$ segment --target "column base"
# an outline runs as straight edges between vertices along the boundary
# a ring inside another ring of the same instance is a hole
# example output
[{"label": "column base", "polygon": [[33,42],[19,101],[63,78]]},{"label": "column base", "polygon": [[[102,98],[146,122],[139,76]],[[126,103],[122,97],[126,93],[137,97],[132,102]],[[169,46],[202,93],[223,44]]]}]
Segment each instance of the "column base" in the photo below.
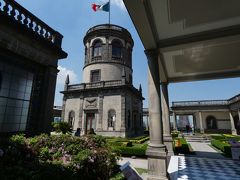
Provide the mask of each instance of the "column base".
[{"label": "column base", "polygon": [[236,129],[231,129],[232,133],[232,135],[237,135],[237,133]]},{"label": "column base", "polygon": [[200,133],[203,133],[201,134],[205,133],[204,129],[200,129]]},{"label": "column base", "polygon": [[174,155],[173,148],[173,140],[171,135],[167,135],[163,137],[164,145],[166,145],[167,151],[167,156],[171,156]]},{"label": "column base", "polygon": [[154,147],[148,146],[148,148],[146,152],[146,154],[148,157],[148,175],[147,179],[149,180],[153,180],[168,179],[167,176],[167,157],[166,146],[162,144],[157,147]]}]

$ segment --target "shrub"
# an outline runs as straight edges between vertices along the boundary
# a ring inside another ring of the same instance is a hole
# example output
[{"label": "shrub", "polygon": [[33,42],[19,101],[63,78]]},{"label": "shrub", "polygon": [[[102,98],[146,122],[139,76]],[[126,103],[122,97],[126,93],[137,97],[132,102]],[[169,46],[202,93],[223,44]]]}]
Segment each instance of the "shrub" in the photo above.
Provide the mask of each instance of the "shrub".
[{"label": "shrub", "polygon": [[[181,138],[175,138],[174,142],[173,143],[173,149],[175,153],[189,154],[190,152],[189,145],[186,141],[185,139]],[[180,145],[177,145],[177,141],[179,144]],[[180,144],[179,142],[180,140]]]},{"label": "shrub", "polygon": [[66,132],[71,132],[71,125],[69,123],[65,122],[54,122],[53,121],[52,126],[54,130],[54,131],[58,132],[62,132],[64,134],[68,133]]},{"label": "shrub", "polygon": [[213,139],[212,141],[211,139],[211,144],[215,147],[219,149],[227,156],[231,156],[231,145],[225,141],[224,141]]},{"label": "shrub", "polygon": [[15,135],[10,138],[8,145],[3,149],[4,153],[0,160],[0,179],[75,179],[79,179],[80,176],[83,179],[108,179],[115,171],[117,165],[115,154],[108,147],[105,139],[99,136],[93,136],[75,137],[68,135],[50,136],[46,135],[42,135],[31,138],[26,138],[22,135]]},{"label": "shrub", "polygon": [[146,154],[147,144],[145,144],[140,146],[126,147],[118,146],[112,147],[113,151],[120,154],[124,156],[134,156],[143,157],[147,156],[144,154]]},{"label": "shrub", "polygon": [[113,142],[109,142],[109,145],[112,146],[119,146],[128,147],[132,147],[132,142],[127,141],[123,142],[125,141],[119,141],[121,142],[117,141],[115,142],[114,140]]},{"label": "shrub", "polygon": [[172,131],[171,136],[172,134],[172,138],[174,138],[178,137],[178,136],[180,132],[178,131]]}]

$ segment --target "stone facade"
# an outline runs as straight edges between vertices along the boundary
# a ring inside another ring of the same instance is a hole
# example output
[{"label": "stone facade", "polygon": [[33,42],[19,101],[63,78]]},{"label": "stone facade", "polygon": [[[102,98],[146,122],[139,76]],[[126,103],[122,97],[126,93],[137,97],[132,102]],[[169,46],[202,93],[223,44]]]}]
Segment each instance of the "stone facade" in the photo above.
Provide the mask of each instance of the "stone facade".
[{"label": "stone facade", "polygon": [[225,133],[240,134],[240,107],[240,95],[237,95],[227,100],[219,100],[197,101],[193,101],[173,102],[172,106],[173,122],[173,128],[178,129],[176,121],[176,116],[184,116],[191,115],[193,118],[193,126],[195,131],[203,133]]},{"label": "stone facade", "polygon": [[85,59],[83,71],[83,83],[81,84],[69,85],[69,79],[67,76],[64,92],[62,117],[64,121],[68,122],[72,125],[74,132],[77,128],[81,128],[81,135],[86,134],[92,127],[97,134],[107,136],[119,136],[124,137],[142,135],[143,133],[142,104],[143,97],[142,96],[141,88],[137,89],[132,85],[132,49],[134,44],[130,33],[125,29],[119,26],[106,24],[108,25],[100,25],[90,28],[87,32],[83,40],[85,47]]},{"label": "stone facade", "polygon": [[57,67],[58,59],[66,58],[67,54],[61,49],[61,43],[63,36],[51,28],[46,24],[18,4],[17,2],[13,1],[0,0],[0,69],[0,133],[10,133],[23,132],[30,135],[42,133],[49,133],[53,114],[53,106],[57,72],[58,72]]}]

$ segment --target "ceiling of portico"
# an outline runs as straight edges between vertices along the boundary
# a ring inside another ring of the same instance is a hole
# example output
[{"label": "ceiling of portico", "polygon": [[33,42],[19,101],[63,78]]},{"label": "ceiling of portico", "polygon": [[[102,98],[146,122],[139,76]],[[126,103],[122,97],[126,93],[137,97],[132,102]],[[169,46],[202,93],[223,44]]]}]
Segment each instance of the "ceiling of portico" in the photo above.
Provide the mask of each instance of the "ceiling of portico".
[{"label": "ceiling of portico", "polygon": [[211,79],[231,77],[240,77],[240,0],[123,0],[126,6],[133,22],[140,37],[145,49],[159,49],[159,75],[162,82],[176,82]]},{"label": "ceiling of portico", "polygon": [[150,0],[150,6],[155,24],[159,40],[171,38],[179,36],[201,32],[223,27],[235,25],[240,23],[240,0]]},{"label": "ceiling of portico", "polygon": [[[183,76],[186,80],[203,79],[207,79],[211,77],[219,78],[223,78],[228,74],[240,74],[240,35],[234,36],[210,40],[181,45],[164,48],[161,49],[163,63],[166,70],[169,81],[175,82],[183,80]],[[202,78],[199,77],[202,75]],[[210,76],[203,76],[208,75]]]}]

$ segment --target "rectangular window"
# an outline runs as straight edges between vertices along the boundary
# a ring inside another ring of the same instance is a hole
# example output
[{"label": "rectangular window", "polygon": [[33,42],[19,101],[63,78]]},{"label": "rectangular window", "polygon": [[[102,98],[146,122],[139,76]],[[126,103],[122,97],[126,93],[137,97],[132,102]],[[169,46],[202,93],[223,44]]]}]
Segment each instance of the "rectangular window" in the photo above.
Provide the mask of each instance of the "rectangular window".
[{"label": "rectangular window", "polygon": [[5,64],[1,64],[0,72],[1,76],[0,81],[1,85],[0,92],[0,132],[9,132],[24,131],[26,127],[29,108],[30,97],[32,92],[33,73],[27,71],[19,67],[11,66]]},{"label": "rectangular window", "polygon": [[100,76],[100,70],[95,70],[91,71],[91,82],[96,82],[100,81],[101,77]]}]

